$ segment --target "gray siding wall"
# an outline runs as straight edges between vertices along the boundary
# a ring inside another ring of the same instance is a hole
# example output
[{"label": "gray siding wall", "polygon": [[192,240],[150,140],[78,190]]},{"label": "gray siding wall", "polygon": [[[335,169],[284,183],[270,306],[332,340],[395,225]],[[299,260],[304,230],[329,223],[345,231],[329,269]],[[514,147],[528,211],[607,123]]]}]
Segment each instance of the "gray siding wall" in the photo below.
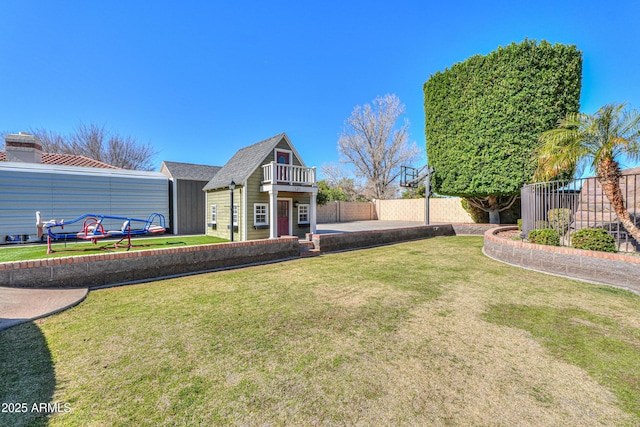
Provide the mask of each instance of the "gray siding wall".
[{"label": "gray siding wall", "polygon": [[206,181],[178,180],[176,185],[177,189],[177,210],[178,234],[204,234],[206,225],[205,208],[206,196],[202,189],[207,183]]},{"label": "gray siding wall", "polygon": [[[4,243],[6,235],[37,235],[35,211],[41,211],[43,222],[52,219],[69,221],[87,213],[122,216],[145,219],[152,213],[156,212],[165,216],[168,225],[169,219],[168,178],[158,173],[110,170],[95,171],[88,168],[55,168],[38,165],[23,167],[14,163],[6,163],[0,166],[0,243]],[[119,229],[122,225],[121,221],[104,222],[105,229]],[[65,232],[79,231],[83,224],[76,227],[65,227]]]}]

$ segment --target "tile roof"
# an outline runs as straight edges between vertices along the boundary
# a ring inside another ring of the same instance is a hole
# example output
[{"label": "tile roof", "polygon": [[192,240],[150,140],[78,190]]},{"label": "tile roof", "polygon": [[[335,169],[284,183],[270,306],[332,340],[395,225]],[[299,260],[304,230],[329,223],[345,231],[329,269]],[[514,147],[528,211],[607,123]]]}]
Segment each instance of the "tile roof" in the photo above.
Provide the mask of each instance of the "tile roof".
[{"label": "tile roof", "polygon": [[285,133],[280,134],[269,138],[247,147],[240,149],[205,186],[202,190],[208,190],[228,187],[232,180],[238,184],[242,184],[255,170],[283,138],[288,139]]},{"label": "tile roof", "polygon": [[165,170],[171,178],[184,180],[209,181],[213,178],[222,167],[197,164],[186,163],[166,161],[162,161],[161,170],[162,174]]},{"label": "tile roof", "polygon": [[[86,167],[101,168],[120,169],[120,168],[80,155],[47,153],[42,153],[42,164],[56,165],[71,166]],[[6,161],[6,151],[0,151],[0,161]]]}]

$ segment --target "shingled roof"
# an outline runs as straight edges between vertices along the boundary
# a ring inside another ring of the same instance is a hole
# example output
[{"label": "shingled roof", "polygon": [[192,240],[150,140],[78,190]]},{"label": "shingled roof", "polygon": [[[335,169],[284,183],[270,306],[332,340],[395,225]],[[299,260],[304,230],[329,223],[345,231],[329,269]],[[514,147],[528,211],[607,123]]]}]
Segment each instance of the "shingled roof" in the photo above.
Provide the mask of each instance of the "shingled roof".
[{"label": "shingled roof", "polygon": [[166,161],[163,161],[160,172],[174,179],[202,181],[210,181],[223,167],[186,163]]},{"label": "shingled roof", "polygon": [[249,177],[261,164],[264,160],[283,138],[285,139],[298,159],[302,164],[302,159],[297,154],[286,133],[282,133],[252,145],[241,149],[225,164],[203,189],[204,191],[228,187],[231,181],[241,184],[245,182]]},{"label": "shingled roof", "polygon": [[[42,164],[56,165],[71,166],[86,167],[101,168],[120,169],[120,168],[80,155],[65,154],[47,153],[42,153]],[[6,151],[0,151],[0,161],[6,161]]]}]

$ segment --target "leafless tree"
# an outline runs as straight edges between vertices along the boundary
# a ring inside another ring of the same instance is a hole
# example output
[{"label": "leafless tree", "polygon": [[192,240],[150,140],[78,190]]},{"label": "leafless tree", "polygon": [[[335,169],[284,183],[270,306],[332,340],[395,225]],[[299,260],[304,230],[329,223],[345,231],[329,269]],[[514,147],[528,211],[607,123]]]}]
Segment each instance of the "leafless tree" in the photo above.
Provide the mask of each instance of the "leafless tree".
[{"label": "leafless tree", "polygon": [[52,153],[66,153],[70,151],[70,148],[67,143],[65,137],[58,133],[44,129],[30,129],[30,133],[38,137],[42,144],[42,148],[43,152]]},{"label": "leafless tree", "polygon": [[150,144],[139,144],[133,137],[110,133],[104,125],[100,126],[93,123],[88,124],[80,123],[70,135],[66,136],[40,128],[33,129],[29,131],[41,140],[44,152],[52,153],[81,155],[115,166],[126,169],[143,170],[153,170],[153,158],[158,154]]},{"label": "leafless tree", "polygon": [[398,191],[394,184],[400,173],[400,166],[413,164],[419,152],[415,143],[409,144],[409,123],[406,118],[401,126],[396,126],[396,121],[404,114],[405,108],[396,95],[388,95],[377,97],[373,100],[372,105],[356,106],[351,115],[347,120],[343,131],[338,140],[338,148],[343,162],[352,163],[355,167],[358,175],[366,180],[366,189],[369,197],[380,199],[392,198]]}]

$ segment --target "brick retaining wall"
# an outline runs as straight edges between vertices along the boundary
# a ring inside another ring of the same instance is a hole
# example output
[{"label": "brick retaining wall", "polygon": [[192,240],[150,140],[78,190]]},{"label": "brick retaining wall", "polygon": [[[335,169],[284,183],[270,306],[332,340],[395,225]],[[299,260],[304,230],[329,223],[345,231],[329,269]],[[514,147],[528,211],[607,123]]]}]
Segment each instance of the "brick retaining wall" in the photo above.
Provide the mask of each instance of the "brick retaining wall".
[{"label": "brick retaining wall", "polygon": [[76,256],[28,261],[0,263],[0,286],[43,288],[50,287],[90,287],[137,281],[159,277],[190,273],[247,264],[291,258],[299,255],[299,243],[297,237],[284,237],[276,239],[181,247],[175,248]]},{"label": "brick retaining wall", "polygon": [[512,229],[518,229],[515,226],[489,229],[484,235],[484,253],[491,258],[511,264],[540,271],[593,282],[603,283],[625,288],[640,294],[640,256],[584,250],[566,247],[560,247],[535,244],[501,238],[496,236],[497,232]]},{"label": "brick retaining wall", "polygon": [[472,235],[483,236],[486,231],[497,226],[494,224],[489,224],[467,223],[454,223],[452,225],[455,231],[456,235]]},{"label": "brick retaining wall", "polygon": [[434,225],[384,230],[377,230],[352,233],[326,234],[314,234],[312,238],[315,248],[323,252],[328,252],[359,248],[405,241],[423,239],[441,236],[454,236],[455,232],[451,224],[445,224],[441,225]]}]

